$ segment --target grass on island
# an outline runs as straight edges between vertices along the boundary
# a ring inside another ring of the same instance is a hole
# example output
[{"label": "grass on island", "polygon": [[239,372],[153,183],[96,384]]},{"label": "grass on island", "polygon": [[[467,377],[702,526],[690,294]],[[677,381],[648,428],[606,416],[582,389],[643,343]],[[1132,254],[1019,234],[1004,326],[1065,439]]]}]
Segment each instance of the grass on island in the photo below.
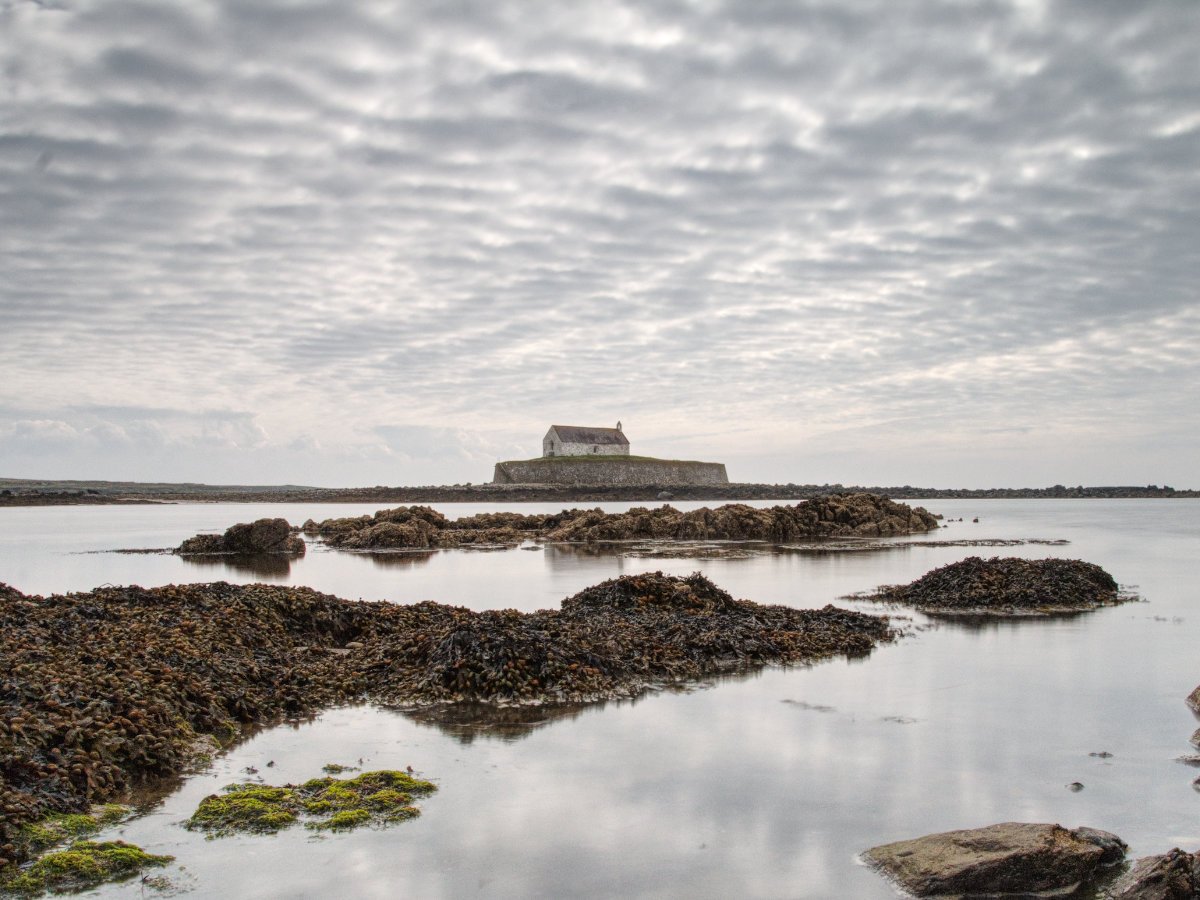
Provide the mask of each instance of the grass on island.
[{"label": "grass on island", "polygon": [[544,457],[537,457],[525,460],[511,460],[500,463],[501,465],[513,463],[533,463],[537,462],[556,463],[593,462],[597,463],[619,461],[632,461],[665,464],[685,464],[714,465],[710,463],[694,460],[664,459],[645,456],[626,455],[586,454],[584,455],[575,455]]},{"label": "grass on island", "polygon": [[426,796],[437,790],[435,785],[399,771],[383,770],[363,774],[351,779],[341,780],[331,777],[315,778],[301,785],[272,786],[248,783],[228,785],[222,794],[211,795],[203,800],[187,824],[188,829],[204,831],[213,837],[244,833],[273,834],[305,818],[305,826],[309,829],[343,831],[366,825],[385,825],[415,817],[420,811],[413,805],[414,797]]}]

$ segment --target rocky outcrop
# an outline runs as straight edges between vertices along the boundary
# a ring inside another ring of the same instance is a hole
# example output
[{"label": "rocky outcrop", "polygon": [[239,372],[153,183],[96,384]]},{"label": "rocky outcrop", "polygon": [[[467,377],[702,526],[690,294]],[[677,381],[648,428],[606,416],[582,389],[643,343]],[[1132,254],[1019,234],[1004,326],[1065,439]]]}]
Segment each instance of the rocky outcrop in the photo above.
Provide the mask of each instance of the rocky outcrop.
[{"label": "rocky outcrop", "polygon": [[866,851],[863,857],[906,891],[917,897],[1004,896],[1028,896],[1039,892],[1068,891],[1096,877],[1104,869],[1122,861],[1127,847],[1116,835],[1088,828],[1069,830],[1056,824],[1002,823],[976,829],[946,832],[879,846]]},{"label": "rocky outcrop", "polygon": [[667,505],[656,509],[638,507],[623,513],[606,513],[596,510],[573,516],[545,535],[546,540],[592,542],[643,539],[672,540],[725,540],[785,542],[818,538],[891,536],[932,530],[939,527],[936,518],[922,507],[915,508],[872,494],[851,494],[816,498],[791,506],[755,508],[740,503],[682,512]]},{"label": "rocky outcrop", "polygon": [[938,568],[908,585],[879,587],[873,594],[863,595],[863,599],[906,604],[926,613],[956,615],[1032,615],[1081,612],[1133,599],[1120,593],[1113,577],[1099,566],[1079,560],[1055,559],[1029,560],[1018,558],[992,558],[968,557],[962,561]]},{"label": "rocky outcrop", "polygon": [[1198,685],[1188,697],[1186,701],[1190,708],[1200,716],[1200,685]]},{"label": "rocky outcrop", "polygon": [[263,518],[250,523],[234,524],[221,535],[197,535],[184,541],[174,552],[180,555],[234,554],[247,555],[268,553],[298,556],[305,554],[305,542],[293,533],[288,521],[281,518]]},{"label": "rocky outcrop", "polygon": [[550,514],[485,513],[452,521],[427,506],[400,507],[365,516],[305,522],[304,531],[335,547],[358,550],[447,548],[477,545],[513,545],[529,539],[559,542],[597,542],[631,540],[724,540],[781,542],[839,537],[877,537],[928,531],[939,527],[936,518],[927,511],[866,493],[818,498],[790,506],[777,506],[764,509],[735,504],[683,512],[667,505],[654,509],[637,507],[623,513],[573,509]]},{"label": "rocky outcrop", "polygon": [[734,598],[702,576],[672,577],[657,573],[611,579],[563,601],[561,610],[480,612],[428,602],[411,605],[343,600],[305,588],[256,584],[171,585],[159,588],[109,587],[63,596],[29,597],[0,584],[0,660],[4,660],[0,710],[0,873],[16,861],[15,839],[22,825],[54,812],[70,812],[120,795],[143,777],[177,775],[190,761],[198,735],[232,736],[240,724],[259,724],[341,703],[369,700],[407,708],[460,703],[500,706],[573,703],[638,696],[651,688],[774,664],[796,664],[840,654],[861,655],[894,635],[885,618],[829,607],[818,610],[762,605]]},{"label": "rocky outcrop", "polygon": [[1194,900],[1200,896],[1200,854],[1184,852],[1177,847],[1162,855],[1146,857],[1138,860],[1129,871],[1119,878],[1108,893],[1111,900]]},{"label": "rocky outcrop", "polygon": [[450,521],[442,514],[426,505],[381,510],[370,516],[330,519],[317,523],[310,521],[305,523],[304,531],[319,537],[330,546],[352,550],[431,549],[471,546],[511,546],[542,533],[546,528],[571,514],[566,511],[556,516],[509,513],[485,513]]}]

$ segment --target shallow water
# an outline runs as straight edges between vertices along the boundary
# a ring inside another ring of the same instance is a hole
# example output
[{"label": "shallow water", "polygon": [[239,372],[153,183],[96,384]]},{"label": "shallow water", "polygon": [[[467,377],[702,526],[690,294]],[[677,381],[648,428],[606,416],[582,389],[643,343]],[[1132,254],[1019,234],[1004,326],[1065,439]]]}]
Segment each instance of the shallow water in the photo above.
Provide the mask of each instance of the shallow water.
[{"label": "shallow water", "polygon": [[[652,695],[634,703],[596,705],[490,736],[461,726],[436,726],[370,706],[330,710],[310,723],[268,729],[238,746],[116,834],[178,860],[165,874],[194,897],[590,896],[886,898],[896,894],[881,878],[855,863],[855,854],[872,845],[935,831],[1015,820],[1084,824],[1116,832],[1130,843],[1132,855],[1200,847],[1195,771],[1178,762],[1197,723],[1182,701],[1200,679],[1194,651],[1200,631],[1196,586],[1200,572],[1200,504],[1187,501],[927,501],[929,509],[963,521],[917,539],[1064,538],[1068,545],[991,548],[906,546],[890,551],[834,554],[777,553],[737,560],[634,559],[570,550],[447,551],[388,560],[316,550],[281,573],[256,574],[219,563],[200,567],[170,556],[126,556],[82,551],[173,545],[192,534],[271,514],[294,521],[374,511],[375,505],[230,505],[0,509],[0,578],[29,593],[88,589],[104,582],[154,584],[206,580],[305,584],[342,596],[408,602],[427,599],[479,608],[553,608],[563,596],[620,573],[702,571],[737,597],[813,608],[883,583],[901,583],[968,555],[1065,556],[1097,562],[1147,601],[1059,620],[1007,621],[982,627],[938,622],[905,611],[912,635],[866,658],[721,680],[703,690]],[[412,766],[442,789],[421,803],[422,817],[388,829],[319,836],[300,828],[275,836],[206,840],[179,827],[203,796],[257,768],[272,783],[307,780],[327,762],[358,763],[369,769]],[[136,881],[91,892],[102,897],[142,895]],[[437,507],[452,518],[482,510],[482,506],[446,504]]]}]

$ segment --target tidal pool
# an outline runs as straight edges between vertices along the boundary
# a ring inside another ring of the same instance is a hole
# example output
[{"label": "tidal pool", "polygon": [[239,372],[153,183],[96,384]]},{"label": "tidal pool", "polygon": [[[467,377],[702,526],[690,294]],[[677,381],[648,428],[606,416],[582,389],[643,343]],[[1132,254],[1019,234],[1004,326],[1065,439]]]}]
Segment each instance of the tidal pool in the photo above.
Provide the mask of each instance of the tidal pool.
[{"label": "tidal pool", "polygon": [[[377,506],[213,504],[141,507],[16,508],[0,510],[0,579],[30,594],[89,589],[105,582],[145,584],[215,580],[304,584],[345,597],[409,602],[428,599],[480,608],[551,608],[567,595],[615,575],[658,570],[681,574],[699,570],[739,598],[804,607],[833,603],[900,616],[910,635],[861,659],[717,680],[689,692],[652,694],[636,702],[589,706],[493,729],[362,706],[328,710],[314,720],[264,730],[236,746],[123,825],[107,833],[177,858],[165,873],[176,890],[195,897],[555,897],[559,896],[887,898],[896,892],[854,857],[868,846],[931,832],[1016,820],[1095,826],[1122,835],[1134,855],[1200,847],[1195,771],[1178,762],[1197,723],[1182,700],[1200,680],[1194,649],[1200,636],[1200,504],[1189,500],[925,501],[926,508],[958,521],[887,551],[817,554],[784,551],[738,559],[639,559],[566,547],[372,557],[311,549],[306,558],[274,571],[247,571],[224,561],[198,566],[177,558],[88,552],[123,547],[167,547],[190,535],[271,514],[301,521],[373,511]],[[902,583],[968,555],[1063,556],[1096,562],[1146,601],[1066,619],[957,624],[837,598],[886,583]],[[412,767],[440,790],[420,803],[421,817],[385,829],[333,834],[306,830],[210,840],[180,827],[204,796],[233,781],[300,782],[319,775],[327,762],[360,766],[365,770]],[[1067,540],[1069,544],[1002,547],[922,546],[918,540],[1020,539]],[[99,897],[151,895],[137,880],[89,892]],[[502,507],[434,504],[451,518]],[[502,508],[552,510],[555,506],[522,504]]]}]

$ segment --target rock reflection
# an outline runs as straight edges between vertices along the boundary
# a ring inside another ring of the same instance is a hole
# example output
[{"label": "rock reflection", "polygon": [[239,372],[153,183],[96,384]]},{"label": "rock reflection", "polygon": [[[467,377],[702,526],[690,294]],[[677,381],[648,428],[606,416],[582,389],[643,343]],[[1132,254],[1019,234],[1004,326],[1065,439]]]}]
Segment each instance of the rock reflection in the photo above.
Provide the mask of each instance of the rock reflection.
[{"label": "rock reflection", "polygon": [[439,551],[410,551],[379,553],[359,554],[368,558],[376,567],[386,569],[405,569],[414,568],[428,564],[431,558]]},{"label": "rock reflection", "polygon": [[270,554],[222,555],[180,555],[178,558],[191,565],[203,568],[223,567],[227,572],[267,577],[285,577],[290,574],[292,559],[285,554]]},{"label": "rock reflection", "polygon": [[563,704],[517,707],[498,707],[485,704],[469,703],[452,704],[413,710],[400,710],[405,717],[421,725],[432,727],[468,746],[478,738],[493,738],[508,742],[515,742],[554,722],[577,719],[585,709],[601,710],[607,703],[600,702],[589,704]]},{"label": "rock reflection", "polygon": [[1090,616],[1101,610],[1091,610],[1016,613],[998,614],[979,614],[943,612],[929,612],[923,613],[940,625],[953,625],[963,630],[977,633],[1011,631],[1022,628],[1032,622],[1040,622],[1046,625],[1052,622],[1062,622]]}]

